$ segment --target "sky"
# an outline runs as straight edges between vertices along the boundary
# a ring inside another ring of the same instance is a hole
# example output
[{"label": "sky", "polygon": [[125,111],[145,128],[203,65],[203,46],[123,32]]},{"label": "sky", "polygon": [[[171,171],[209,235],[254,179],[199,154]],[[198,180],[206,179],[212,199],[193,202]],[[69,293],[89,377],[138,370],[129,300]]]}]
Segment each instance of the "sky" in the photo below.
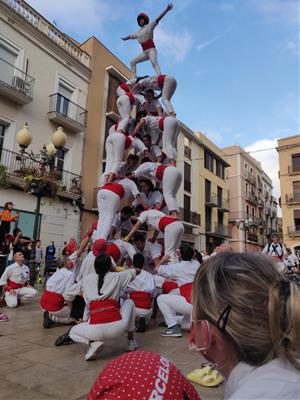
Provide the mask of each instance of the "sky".
[{"label": "sky", "polygon": [[[173,9],[161,21],[155,32],[155,41],[158,52],[158,59],[163,73],[175,76],[178,83],[173,102],[179,119],[192,129],[204,133],[220,147],[237,144],[251,151],[251,155],[262,162],[263,167],[274,181],[274,194],[278,197],[278,156],[275,148],[277,138],[299,134],[299,0],[175,0]],[[123,42],[120,37],[137,31],[136,15],[140,12],[145,12],[154,20],[169,2],[162,0],[26,0],[51,22],[55,21],[58,28],[81,42],[94,35],[128,66],[132,57],[140,52],[139,46],[135,40]],[[154,74],[149,63],[138,64],[138,75]],[[265,148],[274,150],[260,151]]]}]

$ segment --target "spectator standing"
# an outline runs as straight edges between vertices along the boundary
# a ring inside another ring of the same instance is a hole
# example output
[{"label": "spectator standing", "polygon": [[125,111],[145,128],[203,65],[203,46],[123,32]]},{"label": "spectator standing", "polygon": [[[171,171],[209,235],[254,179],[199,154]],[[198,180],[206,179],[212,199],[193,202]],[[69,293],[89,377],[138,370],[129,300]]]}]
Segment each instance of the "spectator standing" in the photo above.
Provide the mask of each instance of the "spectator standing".
[{"label": "spectator standing", "polygon": [[52,241],[50,245],[47,246],[46,251],[46,260],[53,260],[55,257],[56,249],[54,243],[54,241]]},{"label": "spectator standing", "polygon": [[9,233],[10,231],[10,223],[19,219],[19,213],[12,215],[11,212],[13,210],[14,204],[11,202],[6,202],[4,206],[3,210],[0,214],[1,225],[0,226],[0,241],[1,243],[4,239],[5,235]]}]

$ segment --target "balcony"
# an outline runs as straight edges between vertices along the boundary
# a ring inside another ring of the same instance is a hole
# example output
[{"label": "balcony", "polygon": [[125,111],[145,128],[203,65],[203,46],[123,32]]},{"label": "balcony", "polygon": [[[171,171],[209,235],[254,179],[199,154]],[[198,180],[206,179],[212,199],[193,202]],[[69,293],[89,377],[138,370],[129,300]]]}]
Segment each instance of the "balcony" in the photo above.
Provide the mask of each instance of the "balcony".
[{"label": "balcony", "polygon": [[206,194],[205,199],[205,205],[208,207],[218,207],[218,202],[217,195],[215,194]]},{"label": "balcony", "polygon": [[224,212],[229,212],[229,203],[228,199],[224,200],[218,198],[217,200],[218,206],[219,211]]},{"label": "balcony", "polygon": [[86,53],[78,46],[77,42],[61,32],[55,26],[50,23],[33,9],[29,4],[22,0],[0,0],[5,6],[10,8],[14,12],[18,14],[39,31],[53,42],[55,43],[66,52],[73,58],[77,60],[86,67],[89,67],[90,63],[90,56]]},{"label": "balcony", "polygon": [[201,222],[200,214],[197,213],[192,211],[187,210],[183,210],[185,209],[181,207],[179,209],[180,217],[184,223],[192,224],[193,225],[200,226],[200,220]]},{"label": "balcony", "polygon": [[191,148],[187,146],[184,146],[184,156],[190,160],[191,160]]},{"label": "balcony", "polygon": [[269,207],[267,207],[265,211],[265,215],[267,216],[271,216],[271,208]]},{"label": "balcony", "polygon": [[[13,187],[24,189],[26,185],[26,182],[24,176],[30,174],[30,171],[37,171],[41,166],[36,162],[27,157],[22,160],[19,153],[13,152],[0,147],[0,165],[6,166],[7,172],[7,184]],[[62,169],[60,172],[60,177],[56,179],[59,184],[59,189],[57,193],[57,196],[70,199],[71,200],[77,200],[82,196],[81,185],[81,176]],[[50,172],[49,167],[46,172]]]},{"label": "balcony", "polygon": [[262,191],[262,187],[263,188],[261,180],[258,180],[257,185],[258,190]]},{"label": "balcony", "polygon": [[87,111],[83,108],[79,106],[65,97],[58,93],[50,95],[50,103],[48,116],[49,120],[60,126],[62,126],[66,129],[74,133],[82,132],[86,126],[87,116]]},{"label": "balcony", "polygon": [[298,236],[296,237],[300,236],[300,225],[296,225],[292,226],[288,226],[288,235],[291,236]]},{"label": "balcony", "polygon": [[260,197],[258,200],[258,209],[259,207],[262,211],[264,208],[264,202]]},{"label": "balcony", "polygon": [[290,165],[288,167],[288,173],[289,175],[293,175],[300,174],[300,166]]},{"label": "balcony", "polygon": [[286,197],[286,203],[289,204],[293,204],[300,203],[300,193],[296,192],[297,193],[287,194]]},{"label": "balcony", "polygon": [[256,186],[256,179],[255,175],[254,175],[250,172],[246,170],[245,172],[244,170],[244,176],[247,181],[253,185]]},{"label": "balcony", "polygon": [[221,224],[215,223],[216,224],[207,225],[206,228],[206,234],[210,236],[213,236],[222,238],[226,238],[231,237],[230,232],[229,226]]},{"label": "balcony", "polygon": [[263,228],[263,220],[261,218],[257,217],[253,216],[255,217],[251,216],[253,217],[250,217],[252,221],[252,225],[255,226]]},{"label": "balcony", "polygon": [[265,199],[268,199],[269,197],[269,193],[267,192],[265,192]]},{"label": "balcony", "polygon": [[256,233],[248,232],[247,237],[247,241],[250,242],[254,243],[258,243],[259,239],[258,235]]},{"label": "balcony", "polygon": [[256,206],[258,205],[258,198],[255,194],[255,193],[250,192],[246,192],[245,197],[247,201]]},{"label": "balcony", "polygon": [[29,75],[8,62],[0,57],[0,94],[10,100],[20,105],[24,105],[30,103],[33,99],[33,91],[35,79]]}]

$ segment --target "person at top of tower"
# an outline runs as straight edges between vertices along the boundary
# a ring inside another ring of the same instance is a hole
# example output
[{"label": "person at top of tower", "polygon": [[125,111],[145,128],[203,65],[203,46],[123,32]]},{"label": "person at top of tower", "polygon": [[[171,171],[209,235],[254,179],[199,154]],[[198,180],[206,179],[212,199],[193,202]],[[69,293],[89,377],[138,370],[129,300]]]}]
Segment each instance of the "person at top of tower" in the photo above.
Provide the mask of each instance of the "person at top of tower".
[{"label": "person at top of tower", "polygon": [[161,71],[157,61],[157,54],[155,46],[153,39],[153,32],[155,28],[162,18],[173,8],[173,4],[168,4],[164,11],[153,21],[150,22],[149,16],[141,12],[137,17],[137,21],[140,28],[136,33],[131,34],[127,36],[121,37],[122,40],[137,39],[140,44],[142,48],[143,52],[131,60],[131,69],[134,77],[136,77],[136,64],[149,60],[150,60],[153,67],[157,75],[161,75]]}]

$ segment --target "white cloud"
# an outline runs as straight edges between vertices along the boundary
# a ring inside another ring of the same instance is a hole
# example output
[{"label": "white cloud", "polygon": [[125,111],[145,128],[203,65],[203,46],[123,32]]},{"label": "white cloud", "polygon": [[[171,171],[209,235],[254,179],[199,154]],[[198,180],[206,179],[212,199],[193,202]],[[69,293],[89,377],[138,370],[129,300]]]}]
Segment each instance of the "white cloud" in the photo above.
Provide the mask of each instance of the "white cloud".
[{"label": "white cloud", "polygon": [[169,59],[176,62],[181,62],[185,59],[192,47],[193,43],[192,35],[188,32],[183,30],[183,31],[172,32],[166,29],[159,26],[155,33],[155,42],[157,43],[157,47],[160,48],[161,54],[165,56]]},{"label": "white cloud", "polygon": [[[277,139],[263,139],[257,141],[250,145],[245,148],[245,151],[250,152],[250,155],[257,160],[260,161],[263,169],[272,180],[273,184],[273,195],[278,198],[280,195],[280,185],[278,175],[279,167],[279,163],[278,154],[275,148],[277,147]],[[272,149],[270,150],[263,150],[264,149]]]},{"label": "white cloud", "polygon": [[288,25],[299,25],[299,0],[253,0],[259,13],[266,19],[269,21],[279,22],[280,23],[284,23]]},{"label": "white cloud", "polygon": [[218,35],[197,45],[197,50],[200,51],[211,45],[223,37],[225,35],[221,34],[223,35]]},{"label": "white cloud", "polygon": [[298,42],[294,40],[291,40],[287,42],[284,47],[283,50],[294,55],[299,56],[299,44]]}]

